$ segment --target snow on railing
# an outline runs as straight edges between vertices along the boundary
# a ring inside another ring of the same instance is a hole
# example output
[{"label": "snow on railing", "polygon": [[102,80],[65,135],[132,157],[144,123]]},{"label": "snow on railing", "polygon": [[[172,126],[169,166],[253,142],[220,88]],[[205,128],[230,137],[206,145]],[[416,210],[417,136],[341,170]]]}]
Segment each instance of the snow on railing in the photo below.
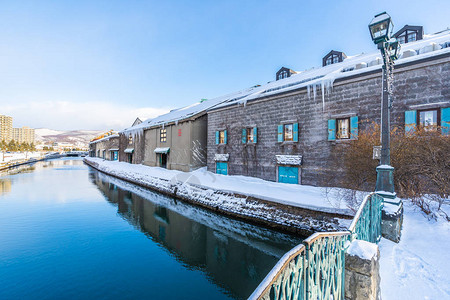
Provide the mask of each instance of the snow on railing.
[{"label": "snow on railing", "polygon": [[263,299],[344,299],[345,271],[345,252],[351,240],[358,239],[377,243],[381,237],[381,213],[383,197],[371,192],[363,201],[350,226],[348,231],[315,233],[303,241],[303,243],[295,247],[284,255],[248,299]]}]

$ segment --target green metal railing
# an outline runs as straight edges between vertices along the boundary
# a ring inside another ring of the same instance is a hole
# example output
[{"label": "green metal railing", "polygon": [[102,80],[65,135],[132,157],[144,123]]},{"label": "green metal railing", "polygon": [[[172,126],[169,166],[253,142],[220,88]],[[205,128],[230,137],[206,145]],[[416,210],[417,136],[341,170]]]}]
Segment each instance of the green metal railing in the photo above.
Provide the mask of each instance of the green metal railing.
[{"label": "green metal railing", "polygon": [[302,243],[285,254],[248,299],[306,299],[327,299],[344,300],[345,268],[345,252],[351,240],[358,239],[377,243],[381,237],[381,211],[383,203],[383,198],[374,192],[365,197],[350,226],[348,231],[316,233],[305,239]]},{"label": "green metal railing", "polygon": [[375,193],[372,193],[366,197],[361,204],[359,209],[356,214],[350,226],[349,225],[349,230],[352,234],[352,239],[362,240],[374,243],[378,243],[381,238],[381,216],[383,204],[383,197]]}]

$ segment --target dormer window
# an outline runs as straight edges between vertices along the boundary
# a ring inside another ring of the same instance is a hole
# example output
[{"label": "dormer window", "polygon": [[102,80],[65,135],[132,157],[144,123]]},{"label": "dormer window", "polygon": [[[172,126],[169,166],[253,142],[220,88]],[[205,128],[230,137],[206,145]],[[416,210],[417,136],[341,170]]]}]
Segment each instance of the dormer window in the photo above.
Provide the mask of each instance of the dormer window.
[{"label": "dormer window", "polygon": [[406,25],[396,33],[395,32],[394,37],[398,40],[400,44],[403,44],[420,40],[423,38],[423,27],[421,26],[414,26]]},{"label": "dormer window", "polygon": [[331,55],[331,56],[327,58],[326,63],[326,65],[330,65],[336,63],[340,62],[339,61],[339,56],[337,55]]},{"label": "dormer window", "polygon": [[282,67],[276,74],[276,80],[278,80],[290,77],[292,74],[296,74],[296,72],[288,68]]},{"label": "dormer window", "polygon": [[342,62],[347,56],[342,52],[331,50],[323,59],[323,66],[326,66],[337,63]]}]

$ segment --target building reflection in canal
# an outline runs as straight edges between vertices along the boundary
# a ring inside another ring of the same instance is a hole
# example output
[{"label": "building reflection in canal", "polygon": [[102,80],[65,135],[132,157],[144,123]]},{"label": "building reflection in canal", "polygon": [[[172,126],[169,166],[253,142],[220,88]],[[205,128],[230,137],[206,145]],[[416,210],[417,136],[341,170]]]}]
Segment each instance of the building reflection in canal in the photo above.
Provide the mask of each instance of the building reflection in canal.
[{"label": "building reflection in canal", "polygon": [[9,178],[3,179],[0,178],[0,195],[3,195],[10,192],[11,190],[11,180]]},{"label": "building reflection in canal", "polygon": [[203,209],[189,205],[171,198],[139,187],[95,171],[90,171],[90,177],[104,195],[107,201],[117,206],[119,215],[145,234],[151,239],[168,250],[180,262],[187,268],[199,269],[205,272],[210,280],[224,289],[225,293],[237,298],[247,298],[276,263],[283,254],[301,241],[299,238],[262,228],[224,217]]}]

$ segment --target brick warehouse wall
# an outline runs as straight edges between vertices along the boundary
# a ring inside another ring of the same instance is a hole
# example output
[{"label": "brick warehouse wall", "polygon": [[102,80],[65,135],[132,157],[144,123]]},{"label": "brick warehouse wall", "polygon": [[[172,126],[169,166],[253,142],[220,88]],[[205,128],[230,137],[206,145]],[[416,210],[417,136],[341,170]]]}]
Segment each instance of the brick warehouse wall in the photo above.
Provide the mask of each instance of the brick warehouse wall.
[{"label": "brick warehouse wall", "polygon": [[[340,146],[347,141],[328,142],[327,137],[327,120],[341,115],[346,116],[357,115],[359,119],[359,130],[365,130],[372,120],[380,124],[381,88],[381,70],[350,78],[336,81],[331,94],[325,96],[325,109],[323,109],[321,91],[319,90],[315,99],[307,95],[306,88],[280,95],[266,97],[240,106],[236,105],[208,112],[208,170],[215,172],[214,154],[219,153],[229,153],[228,170],[229,175],[245,175],[258,177],[266,180],[277,181],[275,154],[288,154],[303,155],[303,164],[301,172],[301,184],[323,185],[323,173],[335,171],[330,169],[331,154],[335,148]],[[450,106],[450,56],[446,54],[435,58],[398,66],[395,70],[394,106],[391,115],[392,124],[404,125],[404,112],[414,105],[430,104]],[[299,142],[277,143],[277,126],[284,121],[294,121],[299,123]],[[256,145],[246,145],[241,142],[242,127],[258,127],[258,141]],[[224,145],[215,145],[215,130],[227,129],[228,143]]]}]

